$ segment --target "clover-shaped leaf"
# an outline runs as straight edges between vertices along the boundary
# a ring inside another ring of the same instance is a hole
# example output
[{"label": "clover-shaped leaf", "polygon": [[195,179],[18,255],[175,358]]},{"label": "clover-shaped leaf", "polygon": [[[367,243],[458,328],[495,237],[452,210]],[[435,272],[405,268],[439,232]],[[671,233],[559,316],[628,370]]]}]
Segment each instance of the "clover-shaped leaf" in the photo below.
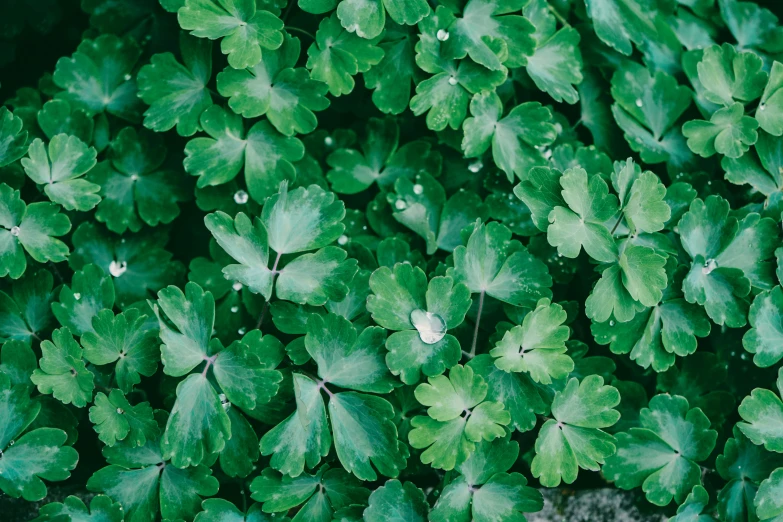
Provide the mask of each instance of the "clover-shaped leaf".
[{"label": "clover-shaped leaf", "polygon": [[55,238],[65,234],[71,229],[71,223],[67,216],[59,213],[59,206],[52,203],[40,202],[27,205],[20,197],[20,192],[3,183],[0,187],[0,276],[8,275],[13,279],[17,279],[23,275],[27,267],[26,252],[36,261],[43,263],[48,261],[59,262],[65,260],[69,252],[68,245]]},{"label": "clover-shaped leaf", "polygon": [[53,285],[53,278],[50,272],[43,269],[35,271],[31,271],[11,285],[10,294],[0,291],[0,341],[16,340],[24,342],[29,345],[34,338],[39,338],[41,332],[48,329],[53,319],[50,305],[54,298]]},{"label": "clover-shaped leaf", "polygon": [[692,120],[685,123],[682,128],[683,135],[687,138],[688,147],[695,153],[706,158],[712,156],[717,152],[729,158],[739,158],[757,141],[758,137],[757,129],[759,125],[757,120],[749,116],[745,116],[742,104],[737,102],[714,112],[709,121],[699,120]]},{"label": "clover-shaped leaf", "polygon": [[25,154],[27,147],[27,131],[23,131],[23,121],[6,107],[0,107],[0,167],[5,167],[20,158]]},{"label": "clover-shaped leaf", "polygon": [[302,159],[305,148],[297,138],[283,136],[266,121],[258,121],[245,133],[242,117],[217,106],[212,106],[201,115],[201,126],[210,137],[198,137],[189,141],[185,148],[186,157],[184,161],[185,170],[198,178],[197,184],[200,188],[228,183],[233,180],[244,167],[244,176],[250,195],[259,203],[276,192],[282,181],[293,181],[297,176],[292,162]]},{"label": "clover-shaped leaf", "polygon": [[[342,202],[336,201],[334,195],[316,186],[289,191],[284,183],[279,193],[271,197],[265,205],[262,217],[252,220],[240,212],[233,221],[226,213],[219,212],[208,215],[204,221],[221,247],[234,259],[240,263],[227,266],[222,270],[228,278],[239,281],[251,290],[269,299],[275,287],[277,298],[315,305],[323,304],[329,299],[340,300],[348,293],[347,285],[356,272],[356,260],[348,259],[344,250],[328,245],[341,235],[345,226],[340,222],[345,212]],[[281,266],[280,260],[283,255],[303,252],[319,249],[315,252],[298,256]],[[270,247],[276,254],[272,267],[268,268]]]},{"label": "clover-shaped leaf", "polygon": [[221,52],[226,55],[230,66],[239,69],[254,66],[262,59],[262,50],[275,50],[283,43],[283,22],[269,11],[259,10],[254,0],[185,0],[178,12],[178,20],[181,27],[197,37],[213,40],[221,38]]},{"label": "clover-shaped leaf", "polygon": [[564,389],[555,393],[551,408],[553,419],[547,420],[542,427],[535,444],[536,454],[531,464],[531,471],[546,487],[555,487],[562,481],[569,484],[576,480],[579,468],[590,470],[598,470],[608,457],[615,453],[616,439],[602,430],[615,424],[620,417],[619,411],[612,409],[620,403],[620,394],[614,387],[605,385],[601,376],[589,375],[580,382],[577,378],[570,378]]},{"label": "clover-shaped leaf", "polygon": [[771,288],[773,283],[773,270],[769,261],[776,246],[777,232],[773,221],[753,213],[747,215],[740,221],[729,215],[729,203],[718,196],[710,196],[704,201],[697,199],[692,202],[689,211],[680,219],[679,228],[683,247],[692,260],[691,268],[683,283],[683,293],[688,302],[702,304],[712,320],[720,325],[725,324],[731,327],[745,326],[748,307],[746,298],[753,287],[763,289]]},{"label": "clover-shaped leaf", "polygon": [[416,398],[421,404],[428,407],[428,416],[415,417],[412,421],[413,430],[409,434],[409,442],[414,448],[426,450],[421,454],[421,461],[439,469],[449,470],[466,460],[475,449],[476,444],[482,440],[491,441],[505,435],[504,427],[510,423],[510,414],[504,408],[503,404],[485,400],[487,393],[487,386],[482,377],[476,375],[470,367],[456,365],[451,368],[448,377],[441,375],[429,378],[427,383],[420,384],[415,390]]},{"label": "clover-shaped leaf", "polygon": [[211,75],[212,69],[211,42],[186,36],[183,34],[180,39],[180,46],[182,57],[182,64],[170,53],[155,54],[151,59],[151,63],[141,68],[138,75],[139,97],[150,106],[144,113],[144,126],[157,132],[165,131],[175,127],[180,136],[189,136],[201,129],[199,119],[203,111],[212,105],[212,97],[206,85]]},{"label": "clover-shaped leaf", "polygon": [[517,306],[533,306],[542,298],[551,298],[551,279],[546,266],[519,243],[512,239],[511,231],[502,224],[495,222],[484,224],[477,222],[465,246],[458,246],[454,251],[454,267],[449,269],[447,273],[458,283],[464,283],[472,293],[486,294],[501,301]]},{"label": "clover-shaped leaf", "polygon": [[309,133],[316,128],[317,120],[313,111],[320,111],[329,107],[329,100],[324,97],[329,87],[324,83],[310,79],[310,72],[303,68],[295,68],[300,52],[300,43],[298,38],[287,37],[278,49],[264,53],[261,62],[247,69],[238,69],[227,68],[217,76],[218,91],[229,98],[229,105],[233,111],[248,119],[266,114],[269,120],[276,129],[285,136],[291,136],[297,133]]},{"label": "clover-shaped leaf", "polygon": [[129,447],[144,446],[148,439],[156,439],[159,434],[158,424],[153,417],[153,412],[148,402],[143,402],[136,405],[131,405],[123,393],[116,389],[112,389],[108,396],[100,391],[96,396],[94,403],[89,412],[89,417],[100,440],[109,446],[114,446],[117,441],[124,440]]},{"label": "clover-shaped leaf", "polygon": [[683,502],[694,486],[701,485],[701,473],[697,463],[706,459],[714,448],[718,433],[709,428],[709,420],[699,408],[690,408],[687,400],[683,397],[660,394],[652,398],[648,407],[640,411],[641,426],[617,434],[617,453],[608,459],[603,471],[606,477],[623,490],[641,486],[648,500],[654,504],[661,506],[667,505],[673,500]]},{"label": "clover-shaped leaf", "polygon": [[738,53],[732,45],[724,43],[721,47],[716,45],[705,49],[704,54],[697,67],[699,78],[705,89],[704,97],[709,101],[726,106],[730,106],[737,102],[746,102],[753,101],[761,95],[768,78],[767,73],[762,70],[763,65],[762,58],[750,51],[743,51]]},{"label": "clover-shaped leaf", "polygon": [[404,383],[413,384],[419,381],[421,373],[430,376],[438,375],[457,363],[462,355],[459,341],[447,332],[461,324],[471,303],[470,292],[466,286],[448,277],[434,277],[428,284],[426,275],[421,269],[405,263],[397,263],[393,269],[382,267],[371,274],[369,285],[373,293],[367,299],[367,308],[376,323],[385,328],[396,331],[387,340],[386,345],[389,352],[386,357],[386,363],[393,374],[399,375]]},{"label": "clover-shaped leaf", "polygon": [[783,425],[783,388],[783,368],[778,372],[777,385],[778,394],[764,388],[755,388],[750,395],[744,398],[738,409],[740,415],[745,422],[740,422],[736,425],[748,439],[755,444],[762,445],[768,450],[783,453],[783,434],[780,429]]},{"label": "clover-shaped leaf", "polygon": [[64,91],[57,93],[58,98],[66,100],[75,108],[81,109],[90,116],[105,112],[131,122],[137,122],[141,115],[141,103],[137,96],[137,85],[132,73],[142,51],[133,39],[120,37],[113,34],[103,34],[92,40],[86,39],[82,41],[71,58],[64,57],[58,60],[53,76],[54,83]]},{"label": "clover-shaped leaf", "polygon": [[41,345],[42,357],[39,362],[40,369],[36,369],[31,376],[31,380],[42,394],[51,394],[56,399],[66,404],[72,404],[77,407],[83,407],[92,401],[94,385],[94,374],[86,368],[83,358],[83,349],[74,339],[67,327],[53,331],[52,341],[44,341]]},{"label": "clover-shaped leaf", "polygon": [[567,315],[561,306],[546,299],[541,299],[534,310],[525,316],[523,323],[508,330],[503,337],[489,353],[495,358],[496,367],[508,372],[527,372],[536,383],[551,384],[553,379],[563,379],[575,368],[571,358],[567,355],[565,342],[569,336],[569,328],[564,325]]},{"label": "clover-shaped leaf", "polygon": [[474,96],[470,105],[471,117],[466,119],[463,126],[464,132],[462,147],[467,157],[477,157],[484,153],[491,143],[493,158],[497,166],[506,173],[510,182],[516,177],[524,180],[532,167],[545,165],[546,161],[540,149],[554,142],[556,135],[555,127],[551,122],[551,111],[536,102],[527,102],[514,107],[507,116],[502,117],[503,104],[495,92],[484,92]]},{"label": "clover-shaped leaf", "polygon": [[60,288],[59,302],[52,303],[52,311],[62,326],[68,327],[70,331],[79,336],[83,336],[87,332],[93,332],[93,318],[104,309],[111,309],[115,301],[115,292],[111,277],[100,268],[94,265],[85,265],[82,270],[76,272],[72,279],[71,287],[64,285]]}]

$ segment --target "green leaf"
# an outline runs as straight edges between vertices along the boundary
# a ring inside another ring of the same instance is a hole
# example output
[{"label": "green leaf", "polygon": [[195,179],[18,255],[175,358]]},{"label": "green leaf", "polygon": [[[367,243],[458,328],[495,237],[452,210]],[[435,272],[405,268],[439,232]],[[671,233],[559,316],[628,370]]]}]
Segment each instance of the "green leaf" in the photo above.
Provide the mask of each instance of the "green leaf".
[{"label": "green leaf", "polygon": [[532,167],[529,172],[527,178],[513,188],[514,194],[529,208],[532,221],[539,230],[547,231],[549,224],[548,216],[555,207],[563,207],[567,205],[563,198],[560,183],[561,171],[547,167]]},{"label": "green leaf", "polygon": [[251,498],[264,503],[262,508],[265,513],[283,513],[298,506],[302,506],[294,518],[298,522],[313,520],[319,521],[323,520],[330,521],[334,512],[350,505],[360,505],[365,503],[370,492],[362,487],[360,482],[340,468],[330,469],[324,465],[315,475],[304,474],[294,478],[282,476],[270,469],[265,469],[262,474],[254,479],[250,486]]},{"label": "green leaf", "polygon": [[[241,511],[231,503],[223,499],[205,499],[202,504],[204,510],[196,515],[194,522],[267,522],[273,520],[270,516],[262,512],[262,508],[260,504],[252,504],[248,509],[246,514]],[[280,522],[288,522],[289,518],[282,518]]]},{"label": "green leaf", "polygon": [[9,340],[5,342],[0,350],[0,374],[4,374],[9,380],[12,385],[21,384],[28,384],[30,381],[30,376],[37,367],[37,359],[31,347],[19,340]]},{"label": "green leaf", "polygon": [[401,483],[397,480],[389,480],[384,485],[373,491],[368,500],[368,506],[364,511],[364,519],[385,522],[399,521],[426,522],[429,509],[424,492],[410,482]]},{"label": "green leaf", "polygon": [[562,392],[555,393],[551,408],[553,419],[547,420],[542,427],[535,444],[535,456],[531,464],[531,472],[545,487],[556,487],[562,481],[569,484],[576,480],[579,468],[597,471],[607,458],[614,454],[617,441],[614,437],[601,430],[615,424],[620,418],[619,411],[612,409],[620,403],[620,394],[614,387],[606,385],[599,375],[591,375],[580,381],[576,378],[571,378]]},{"label": "green leaf", "polygon": [[542,395],[543,391],[534,382],[528,374],[523,372],[515,373],[506,372],[498,368],[494,363],[494,358],[487,353],[473,358],[467,365],[478,375],[482,377],[488,386],[487,399],[496,402],[504,404],[511,416],[511,422],[508,428],[522,432],[529,431],[535,427],[537,420],[536,414],[543,415],[548,412],[548,400]]},{"label": "green leaf", "polygon": [[734,102],[751,102],[760,96],[767,82],[768,74],[762,70],[763,64],[762,59],[754,53],[749,51],[737,52],[732,45],[725,43],[721,46],[715,45],[705,49],[702,59],[697,66],[699,79],[705,88],[704,96],[708,101],[726,106],[732,106]]},{"label": "green leaf", "polygon": [[72,226],[67,216],[59,213],[59,206],[52,203],[40,202],[27,205],[21,200],[19,191],[14,189],[3,183],[0,187],[0,276],[7,275],[16,280],[23,275],[27,267],[26,252],[37,262],[44,263],[49,261],[58,262],[65,260],[69,251],[66,244],[55,238],[66,234]]},{"label": "green leaf", "polygon": [[689,210],[679,222],[682,245],[693,261],[689,272],[683,284],[683,293],[688,302],[702,304],[712,320],[718,324],[733,327],[745,326],[748,307],[747,298],[751,288],[768,289],[773,285],[773,268],[769,262],[776,245],[777,232],[773,220],[760,218],[752,212],[740,221],[729,215],[729,203],[718,196],[710,196],[704,201],[697,199],[692,202]]},{"label": "green leaf", "polygon": [[3,457],[0,461],[0,490],[13,498],[22,498],[30,502],[42,500],[47,495],[47,489],[41,478],[51,481],[61,481],[70,477],[70,471],[75,468],[78,460],[78,452],[69,446],[64,446],[67,436],[63,430],[49,428],[39,428],[23,435],[17,439],[12,447],[4,447]]},{"label": "green leaf", "polygon": [[[373,66],[381,62],[384,54],[384,50],[375,45],[380,38],[376,36],[370,39],[365,39],[343,29],[336,13],[329,17],[323,18],[315,35],[315,42],[307,49],[308,58],[306,66],[311,72],[311,77],[327,84],[330,92],[333,96],[339,96],[350,93],[356,84],[353,78],[357,73],[365,73]],[[346,9],[350,6],[346,3]]]},{"label": "green leaf", "polygon": [[103,272],[99,267],[91,264],[84,266],[82,270],[75,272],[72,279],[71,287],[64,285],[60,288],[59,302],[52,303],[52,310],[55,316],[62,326],[67,327],[70,331],[79,336],[93,331],[92,320],[104,309],[112,309],[115,301],[115,292],[111,277]]},{"label": "green leaf", "polygon": [[182,64],[170,52],[153,55],[149,64],[142,67],[138,72],[139,97],[150,106],[144,113],[144,126],[156,132],[168,131],[176,126],[177,133],[182,136],[189,136],[201,129],[199,120],[201,113],[212,105],[212,97],[207,86],[212,70],[212,47],[210,42],[182,35],[179,39],[182,58]]},{"label": "green leaf", "polygon": [[31,144],[29,150],[29,158],[24,158],[21,162],[28,176],[35,182],[44,186],[44,191],[52,202],[60,204],[68,210],[86,211],[96,206],[100,201],[100,197],[96,193],[100,190],[99,186],[80,178],[96,165],[96,151],[74,136],[59,134],[51,139],[47,149],[42,140],[37,138]]},{"label": "green leaf", "polygon": [[781,493],[783,493],[783,468],[779,468],[772,473],[770,477],[762,482],[760,486],[754,503],[756,508],[756,515],[764,522],[776,522],[783,513],[783,505]]},{"label": "green leaf", "polygon": [[607,183],[599,176],[589,177],[583,168],[573,168],[568,170],[560,177],[561,193],[567,206],[556,206],[549,215],[550,225],[547,230],[547,238],[550,244],[558,248],[558,253],[569,258],[576,258],[583,248],[590,257],[601,262],[612,262],[617,260],[617,248],[609,230],[603,223],[615,215],[617,208],[617,198],[609,193]]},{"label": "green leaf", "polygon": [[536,383],[551,384],[553,379],[564,379],[574,368],[573,360],[566,354],[565,342],[569,336],[569,328],[563,324],[568,316],[560,305],[550,303],[549,299],[541,299],[535,309],[526,315],[522,325],[515,326],[506,332],[503,337],[489,353],[495,358],[495,366],[507,372],[527,372]]},{"label": "green leaf", "polygon": [[213,371],[216,379],[227,399],[244,410],[253,410],[258,406],[269,402],[275,395],[283,378],[282,374],[274,368],[277,361],[272,361],[268,355],[268,351],[271,346],[276,345],[277,349],[282,350],[279,341],[272,336],[261,337],[258,329],[246,335],[240,342],[235,342],[218,354],[213,364]]},{"label": "green leaf", "polygon": [[553,143],[556,137],[555,127],[551,122],[551,111],[536,102],[527,102],[514,107],[506,117],[502,117],[503,105],[498,95],[493,92],[484,92],[474,96],[470,103],[471,118],[466,119],[463,126],[464,132],[462,147],[466,157],[477,157],[484,153],[491,144],[493,158],[497,166],[506,173],[509,181],[513,181],[515,175],[523,181],[532,167],[545,165],[546,161],[540,149]]},{"label": "green leaf", "polygon": [[383,358],[386,335],[385,329],[378,327],[369,327],[359,332],[347,319],[335,314],[328,314],[323,317],[317,314],[312,314],[307,321],[307,334],[305,338],[305,345],[308,352],[318,366],[318,376],[325,382],[352,390],[373,393],[390,393],[397,384],[389,372]]},{"label": "green leaf", "polygon": [[409,443],[416,449],[426,449],[421,456],[421,461],[439,469],[449,470],[466,459],[475,449],[475,443],[485,440],[491,441],[506,434],[503,426],[510,424],[510,414],[504,409],[503,404],[485,400],[488,388],[482,377],[474,373],[471,367],[456,365],[451,368],[448,377],[442,376],[430,377],[427,383],[420,384],[415,391],[416,399],[422,404],[428,407],[428,417],[415,417],[412,421],[413,430],[409,434]]},{"label": "green leaf", "polygon": [[151,297],[159,290],[167,285],[178,281],[184,270],[181,262],[172,260],[172,254],[163,248],[168,241],[168,235],[165,230],[159,229],[134,235],[128,235],[121,237],[108,233],[101,227],[86,221],[80,225],[72,236],[74,251],[69,258],[69,263],[74,270],[79,270],[88,264],[93,263],[112,275],[118,305],[123,309],[135,302]]},{"label": "green leaf", "polygon": [[[372,99],[377,108],[385,114],[400,114],[407,108],[411,97],[411,87],[416,69],[414,58],[414,47],[417,40],[415,34],[412,29],[387,22],[384,35],[378,46],[383,50],[384,54],[380,62],[373,66],[364,74],[365,86],[373,90]],[[415,6],[424,3],[417,0],[410,3]],[[407,7],[407,1],[401,4]]]},{"label": "green leaf", "polygon": [[675,164],[683,163],[680,157],[690,155],[684,145],[680,128],[674,124],[690,105],[692,94],[688,88],[679,85],[676,79],[662,71],[658,71],[654,75],[647,69],[635,63],[630,62],[622,68],[617,70],[612,77],[611,93],[615,101],[612,110],[615,120],[625,133],[625,139],[634,151],[639,152],[643,161],[650,163],[671,162]]},{"label": "green leaf", "polygon": [[52,78],[55,84],[63,90],[57,94],[57,98],[66,100],[72,107],[83,110],[89,117],[105,112],[130,122],[138,122],[141,117],[141,103],[137,96],[136,82],[131,74],[141,54],[141,50],[133,39],[116,36],[112,34],[103,34],[93,40],[85,39],[79,45],[75,53],[70,58],[64,57],[58,60]]},{"label": "green leaf", "polygon": [[504,64],[509,67],[518,67],[524,64],[526,56],[532,55],[536,44],[533,34],[536,28],[523,16],[509,14],[521,9],[526,3],[518,0],[505,1],[487,0],[468,0],[463,9],[460,17],[456,17],[447,28],[447,37],[442,44],[444,55],[447,59],[460,59],[468,56],[475,62],[491,70],[501,70]]},{"label": "green leaf", "polygon": [[262,50],[275,50],[283,43],[283,22],[273,14],[264,10],[257,10],[256,3],[251,0],[186,0],[178,12],[178,20],[181,27],[197,37],[213,40],[221,38],[221,52],[227,55],[229,66],[239,69],[254,66],[262,59]]},{"label": "green leaf", "polygon": [[30,271],[23,277],[11,285],[11,296],[0,291],[0,341],[15,340],[21,341],[29,345],[36,336],[41,332],[48,329],[53,320],[50,305],[54,298],[54,294],[52,290],[53,280],[52,275],[44,269],[34,272]]},{"label": "green leaf", "polygon": [[483,224],[477,221],[465,246],[458,246],[454,251],[454,266],[446,272],[458,283],[464,283],[472,293],[484,293],[506,303],[517,306],[532,306],[542,298],[551,298],[551,278],[545,265],[518,242],[512,239],[511,231],[502,224],[494,222]]},{"label": "green leaf", "polygon": [[93,138],[94,130],[94,123],[92,118],[88,117],[85,112],[79,109],[72,108],[70,103],[61,99],[54,99],[46,102],[37,114],[37,122],[46,136],[50,139],[59,134],[67,134],[76,137],[86,143],[91,143]]},{"label": "green leaf", "polygon": [[150,303],[160,325],[160,338],[163,343],[160,347],[164,373],[176,377],[184,376],[210,357],[210,342],[214,321],[214,299],[211,293],[205,292],[195,283],[188,283],[185,287],[185,292],[174,286],[169,286],[158,293],[157,303]]},{"label": "green leaf", "polygon": [[221,452],[219,457],[221,470],[229,477],[246,477],[256,468],[255,463],[259,457],[259,443],[257,435],[245,416],[237,408],[229,408],[228,413],[232,435]]},{"label": "green leaf", "polygon": [[93,318],[91,330],[84,333],[81,339],[85,359],[96,365],[106,365],[115,363],[114,372],[119,388],[125,393],[129,393],[135,385],[140,383],[140,376],[150,377],[155,373],[160,355],[157,330],[145,329],[145,323],[148,318],[136,309],[132,308],[115,316],[111,310],[102,310]]},{"label": "green leaf", "polygon": [[176,392],[177,397],[161,440],[161,449],[166,460],[170,459],[175,466],[182,468],[198,465],[203,462],[208,461],[211,454],[220,452],[231,437],[231,425],[227,414],[214,388],[204,374],[192,374],[178,384]]},{"label": "green leaf", "polygon": [[684,268],[672,274],[674,262],[668,262],[667,267],[667,278],[671,283],[662,294],[662,301],[654,306],[636,313],[629,322],[617,322],[613,319],[607,322],[593,323],[591,330],[597,343],[602,344],[609,344],[612,352],[618,354],[630,354],[631,359],[644,368],[652,367],[656,372],[663,372],[675,363],[675,355],[684,357],[695,352],[697,348],[697,337],[706,337],[710,332],[710,322],[704,311],[698,306],[687,302],[679,289],[685,271]]},{"label": "green leaf", "polygon": [[122,233],[129,229],[134,232],[139,232],[143,222],[151,226],[169,223],[179,215],[178,203],[187,199],[179,173],[163,168],[166,155],[166,149],[149,130],[141,129],[138,133],[134,127],[126,127],[119,132],[110,145],[110,160],[99,163],[90,173],[89,179],[100,185],[103,199],[97,207],[96,218],[105,224],[113,232]]},{"label": "green leaf", "polygon": [[5,107],[0,107],[0,167],[4,167],[14,162],[25,154],[27,150],[27,131],[22,131],[23,125],[22,119],[17,116]]},{"label": "green leaf", "polygon": [[712,516],[703,512],[709,511],[709,494],[703,487],[696,485],[693,489],[683,503],[677,508],[677,515],[669,519],[669,522],[717,522]]},{"label": "green leaf", "polygon": [[743,347],[749,352],[754,354],[754,363],[760,367],[769,367],[774,365],[783,358],[783,323],[781,319],[783,315],[783,290],[780,286],[776,286],[772,290],[763,292],[756,296],[749,310],[748,318],[752,328],[743,335]]},{"label": "green leaf", "polygon": [[582,58],[578,45],[580,41],[580,34],[573,27],[564,27],[555,32],[555,21],[549,10],[549,5],[543,0],[536,0],[525,5],[523,13],[535,26],[536,47],[532,55],[526,58],[526,71],[539,89],[548,93],[555,101],[575,104],[580,98],[573,86],[582,82]]},{"label": "green leaf", "polygon": [[113,446],[119,441],[125,441],[130,447],[143,446],[148,439],[157,439],[160,433],[149,403],[143,402],[132,406],[120,390],[112,389],[108,396],[100,391],[95,397],[94,404],[89,411],[89,417],[100,440],[109,446]]},{"label": "green leaf", "polygon": [[688,401],[681,396],[657,395],[650,400],[649,408],[642,409],[640,415],[641,427],[617,434],[617,453],[608,459],[603,471],[604,475],[622,489],[630,489],[641,486],[648,500],[655,505],[664,506],[670,503],[672,499],[679,503],[683,502],[693,487],[701,484],[701,472],[697,463],[706,459],[714,447],[718,432],[709,429],[709,420],[699,408],[689,409]]},{"label": "green leaf", "polygon": [[736,425],[748,439],[755,444],[762,445],[768,450],[783,453],[783,436],[781,430],[783,423],[783,402],[780,397],[783,397],[783,368],[778,373],[777,383],[778,394],[763,388],[755,388],[750,395],[744,398],[738,409],[740,415],[745,422],[740,422]]},{"label": "green leaf", "polygon": [[624,55],[629,56],[632,52],[632,43],[640,44],[651,36],[655,37],[657,32],[654,25],[655,12],[650,3],[637,0],[586,0],[587,13],[593,23],[593,27],[598,37],[607,45]]},{"label": "green leaf", "polygon": [[718,494],[718,511],[722,519],[729,520],[745,520],[754,515],[753,501],[758,489],[758,484],[772,473],[775,468],[783,464],[783,457],[768,452],[750,442],[742,433],[740,429],[735,426],[733,430],[734,437],[727,440],[723,454],[718,456],[716,460],[716,467],[721,477],[728,482]]},{"label": "green leaf", "polygon": [[650,233],[661,231],[671,218],[671,209],[666,199],[666,188],[657,176],[650,171],[641,172],[641,168],[630,158],[624,162],[615,162],[614,169],[611,178],[612,184],[619,196],[621,206],[626,223],[632,233],[639,231]]},{"label": "green leaf", "polygon": [[40,368],[35,370],[30,379],[38,388],[39,392],[52,395],[58,400],[65,404],[72,404],[77,407],[83,407],[92,401],[92,394],[94,387],[94,376],[86,367],[82,358],[83,350],[74,339],[67,327],[53,331],[51,342],[47,340],[41,343],[42,357],[39,362]]},{"label": "green leaf", "polygon": [[455,337],[447,332],[461,324],[470,306],[470,292],[464,284],[455,284],[451,277],[435,277],[427,285],[427,277],[421,269],[405,263],[397,263],[393,270],[386,267],[379,268],[371,275],[369,284],[373,294],[367,297],[367,309],[372,315],[374,321],[384,328],[397,331],[388,338],[386,346],[389,351],[386,357],[386,363],[393,375],[399,375],[404,383],[413,384],[419,381],[421,373],[428,376],[437,376],[460,361],[461,351],[459,343]]},{"label": "green leaf", "polygon": [[333,190],[339,193],[352,194],[360,192],[370,187],[375,182],[383,189],[391,189],[398,178],[414,179],[420,172],[439,173],[441,169],[441,155],[430,147],[429,143],[422,141],[409,142],[399,147],[399,127],[396,122],[390,119],[379,119],[373,118],[368,121],[366,129],[366,137],[361,144],[362,151],[344,148],[338,149],[327,157],[327,162],[331,168],[327,175]]},{"label": "green leaf", "polygon": [[312,469],[328,454],[332,440],[327,424],[326,411],[320,389],[313,380],[298,373],[293,373],[293,380],[296,399],[296,410],[288,418],[266,433],[262,438],[260,444],[261,453],[266,456],[271,455],[270,465],[285,475],[296,477],[302,474],[305,464]]},{"label": "green leaf", "polygon": [[695,153],[706,158],[718,153],[722,154],[729,158],[739,158],[757,141],[758,137],[757,129],[759,125],[757,121],[751,117],[745,116],[742,104],[735,103],[715,112],[709,121],[699,120],[692,120],[685,123],[682,128],[683,135],[688,139],[688,147]]},{"label": "green leaf", "polygon": [[189,141],[185,148],[186,157],[184,163],[186,171],[195,176],[199,176],[197,183],[199,188],[227,183],[234,179],[243,167],[245,179],[250,194],[256,201],[261,202],[276,192],[282,181],[293,181],[297,175],[292,163],[303,158],[304,147],[298,139],[284,136],[271,127],[268,121],[258,121],[245,133],[241,117],[217,106],[212,106],[201,115],[200,125],[211,138],[198,137]]},{"label": "green leaf", "polygon": [[295,68],[300,52],[300,39],[287,36],[278,49],[265,53],[260,63],[250,68],[240,70],[227,68],[217,76],[217,86],[220,94],[229,98],[229,105],[234,112],[246,118],[251,118],[266,115],[274,127],[285,136],[291,136],[297,133],[305,134],[311,132],[316,128],[317,120],[313,112],[326,109],[329,105],[329,100],[324,97],[328,89],[327,84],[310,79],[310,74],[305,68]]},{"label": "green leaf", "polygon": [[740,185],[748,184],[755,190],[760,192],[768,198],[772,198],[783,186],[783,177],[780,170],[783,165],[781,158],[783,139],[771,136],[765,132],[759,132],[759,138],[754,147],[756,155],[748,153],[736,159],[726,157],[721,160],[721,167],[726,171],[725,179],[732,183]]},{"label": "green leaf", "polygon": [[69,520],[75,522],[122,522],[124,513],[121,505],[104,495],[96,495],[91,500],[89,509],[81,499],[75,496],[67,496],[63,502],[51,502],[41,507],[38,518],[33,519],[37,522],[47,522],[51,520]]}]

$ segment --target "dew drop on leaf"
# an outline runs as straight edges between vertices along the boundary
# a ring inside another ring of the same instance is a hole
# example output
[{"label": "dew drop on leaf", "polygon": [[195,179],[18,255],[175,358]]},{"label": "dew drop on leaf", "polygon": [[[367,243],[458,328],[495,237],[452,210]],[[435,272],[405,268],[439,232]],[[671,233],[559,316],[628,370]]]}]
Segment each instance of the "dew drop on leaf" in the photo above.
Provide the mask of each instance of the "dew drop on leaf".
[{"label": "dew drop on leaf", "polygon": [[20,227],[18,226],[13,226],[10,230],[11,235],[18,237],[20,233]]},{"label": "dew drop on leaf", "polygon": [[233,196],[235,203],[242,205],[247,203],[249,197],[247,192],[243,190],[238,190]]},{"label": "dew drop on leaf", "polygon": [[445,321],[438,315],[418,309],[411,312],[410,318],[411,322],[418,332],[421,340],[426,344],[434,344],[440,341],[445,335],[447,330]]},{"label": "dew drop on leaf", "polygon": [[439,41],[444,42],[450,37],[449,32],[443,29],[439,29],[441,30],[438,30],[436,36]]},{"label": "dew drop on leaf", "polygon": [[109,266],[109,271],[112,276],[116,277],[120,277],[126,272],[127,268],[127,261],[118,262],[114,259]]}]

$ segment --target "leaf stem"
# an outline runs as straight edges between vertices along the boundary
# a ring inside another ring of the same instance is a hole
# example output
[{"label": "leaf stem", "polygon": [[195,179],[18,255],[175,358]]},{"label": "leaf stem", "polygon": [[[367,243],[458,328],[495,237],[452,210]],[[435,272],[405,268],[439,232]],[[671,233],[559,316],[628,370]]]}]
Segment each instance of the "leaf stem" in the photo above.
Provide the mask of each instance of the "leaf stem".
[{"label": "leaf stem", "polygon": [[478,334],[483,307],[485,294],[484,289],[480,292],[478,309],[475,324],[472,342],[471,349],[468,355],[468,358],[471,359],[475,356],[476,352]]},{"label": "leaf stem", "polygon": [[217,358],[218,354],[217,354],[207,357],[205,355],[204,360],[206,361],[206,365],[202,371],[202,376],[206,376],[208,369],[212,366],[216,359]]},{"label": "leaf stem", "polygon": [[[256,325],[255,329],[260,329],[264,320],[266,314],[269,307],[269,300],[265,300],[263,307]],[[282,253],[277,253],[273,266],[271,270],[272,276],[272,286],[274,286],[275,279],[279,272],[277,269]],[[271,300],[271,293],[270,298]]]},{"label": "leaf stem", "polygon": [[561,23],[563,25],[567,27],[571,27],[570,23],[554,8],[551,4],[547,3],[547,6],[552,13]]},{"label": "leaf stem", "polygon": [[620,214],[616,222],[611,230],[610,235],[614,235],[615,232],[621,222],[623,218],[623,213],[624,212],[620,211]]},{"label": "leaf stem", "polygon": [[286,26],[285,29],[290,32],[292,31],[297,32],[303,35],[307,36],[313,40],[315,40],[315,36],[311,33],[303,29],[293,26]]}]

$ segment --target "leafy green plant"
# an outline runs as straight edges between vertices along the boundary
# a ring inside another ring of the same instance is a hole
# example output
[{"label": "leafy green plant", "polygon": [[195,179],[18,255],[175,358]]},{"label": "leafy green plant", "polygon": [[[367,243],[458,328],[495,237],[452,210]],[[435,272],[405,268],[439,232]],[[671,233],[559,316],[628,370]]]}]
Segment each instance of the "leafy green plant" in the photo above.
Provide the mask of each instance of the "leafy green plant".
[{"label": "leafy green plant", "polygon": [[[420,0],[81,0],[45,0],[24,8],[15,0],[0,6],[0,431],[0,513],[19,498],[32,503],[23,520],[52,521],[522,522],[545,506],[542,488],[639,490],[634,498],[670,521],[770,522],[783,520],[783,40],[779,5],[730,0],[479,0],[427,2]],[[40,48],[30,61],[11,51]]]}]

